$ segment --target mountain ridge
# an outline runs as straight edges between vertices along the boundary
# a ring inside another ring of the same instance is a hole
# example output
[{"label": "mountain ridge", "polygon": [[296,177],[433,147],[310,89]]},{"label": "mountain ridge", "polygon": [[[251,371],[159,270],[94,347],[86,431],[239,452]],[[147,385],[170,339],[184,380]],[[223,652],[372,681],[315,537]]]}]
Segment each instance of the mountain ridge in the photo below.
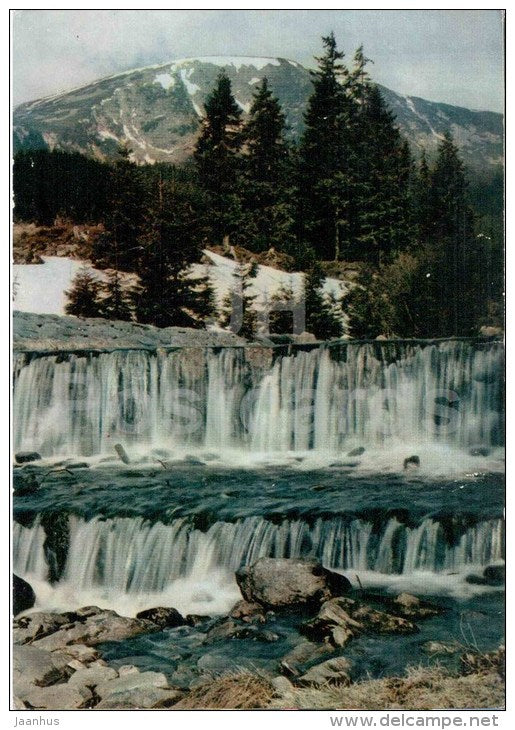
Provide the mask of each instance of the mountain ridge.
[{"label": "mountain ridge", "polygon": [[[280,57],[236,56],[203,56],[192,57],[121,72],[69,90],[18,105],[13,112],[14,150],[41,148],[75,151],[101,158],[110,158],[121,143],[129,143],[135,161],[152,163],[162,161],[181,164],[191,156],[200,127],[204,103],[222,67],[231,80],[234,96],[244,115],[248,113],[256,85],[265,75],[283,107],[291,135],[298,138],[303,129],[303,115],[312,86],[310,72],[298,62]],[[495,112],[478,111],[408,95],[402,95],[383,86],[378,85],[397,118],[398,125],[410,142],[415,153],[424,147],[431,157],[445,131],[451,131],[467,165],[485,172],[503,163],[503,116]]]}]

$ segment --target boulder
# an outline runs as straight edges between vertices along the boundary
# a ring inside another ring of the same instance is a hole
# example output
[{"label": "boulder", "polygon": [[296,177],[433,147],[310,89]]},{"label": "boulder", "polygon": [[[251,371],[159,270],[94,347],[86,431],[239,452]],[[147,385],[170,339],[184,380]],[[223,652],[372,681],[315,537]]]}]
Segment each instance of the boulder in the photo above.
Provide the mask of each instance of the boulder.
[{"label": "boulder", "polygon": [[182,616],[175,608],[169,607],[158,607],[139,612],[136,616],[137,619],[149,620],[161,628],[172,628],[186,624],[186,620]]},{"label": "boulder", "polygon": [[356,448],[355,448],[348,452],[347,456],[352,457],[359,456],[365,452],[365,448],[361,446]]},{"label": "boulder", "polygon": [[32,451],[22,451],[15,454],[15,460],[18,464],[27,463],[35,461],[41,460],[41,456],[38,452]]},{"label": "boulder", "polygon": [[364,627],[362,623],[353,619],[349,613],[347,605],[341,603],[340,599],[335,598],[325,602],[315,618],[301,625],[300,629],[301,633],[313,640],[326,642],[335,647],[342,648],[353,638],[364,631]]},{"label": "boulder", "polygon": [[20,696],[23,702],[32,709],[39,710],[72,710],[83,709],[91,705],[93,701],[93,694],[88,688],[71,686],[68,684],[56,684],[56,685],[45,687],[31,687]]},{"label": "boulder", "polygon": [[[160,631],[159,626],[147,620],[119,616],[116,612],[109,610],[100,610],[93,606],[86,609],[80,609],[82,616],[78,611],[73,614],[64,614],[75,620],[60,627],[59,630],[33,642],[35,646],[53,651],[77,643],[89,646],[95,646],[103,642],[124,640],[145,633]],[[86,612],[92,612],[88,616]]]},{"label": "boulder", "polygon": [[245,599],[251,603],[258,603],[266,608],[281,609],[300,607],[315,607],[323,601],[336,595],[342,595],[351,591],[351,585],[347,578],[326,569],[318,563],[294,559],[274,558],[261,558],[251,566],[240,569],[236,574],[236,580]]},{"label": "boulder", "polygon": [[336,647],[342,648],[353,638],[362,633],[395,634],[409,634],[418,632],[416,625],[402,617],[376,610],[365,604],[349,598],[334,598],[324,603],[316,617],[300,626],[300,632],[312,640],[329,642]]},{"label": "boulder", "polygon": [[400,593],[394,600],[389,603],[389,608],[394,614],[402,616],[403,618],[419,620],[439,615],[445,610],[436,605],[429,602],[420,600],[419,598],[408,593]]},{"label": "boulder", "polygon": [[420,466],[420,457],[417,455],[413,455],[404,459],[403,466],[404,470],[411,468],[416,468]]},{"label": "boulder", "polygon": [[73,672],[67,665],[70,658],[61,656],[42,649],[31,646],[13,645],[13,682],[17,696],[23,697],[23,691],[29,687],[35,686],[42,687],[65,681]]},{"label": "boulder", "polygon": [[280,663],[281,672],[287,676],[296,677],[302,674],[301,668],[310,663],[334,651],[334,648],[329,644],[319,644],[309,641],[303,641],[296,646],[286,655],[282,659]]},{"label": "boulder", "polygon": [[231,618],[239,619],[245,622],[258,622],[262,623],[266,621],[263,606],[257,603],[252,603],[245,600],[240,600],[233,608],[230,613]]},{"label": "boulder", "polygon": [[290,695],[294,692],[294,686],[290,680],[283,676],[276,676],[270,680],[270,682],[275,691],[276,695],[280,697],[286,697]]},{"label": "boulder", "polygon": [[196,627],[210,620],[210,617],[208,616],[193,614],[187,614],[185,618],[186,624],[193,627]]},{"label": "boulder", "polygon": [[501,565],[497,565],[487,566],[483,571],[483,575],[471,574],[466,576],[466,582],[471,584],[498,587],[505,585],[505,564]]},{"label": "boulder", "polygon": [[474,447],[469,450],[469,454],[472,456],[481,456],[485,457],[489,455],[491,450],[487,447]]},{"label": "boulder", "polygon": [[135,690],[146,690],[150,688],[169,689],[167,678],[162,672],[137,672],[113,679],[107,680],[98,684],[95,689],[95,693],[102,699],[121,693],[131,692]]},{"label": "boulder", "polygon": [[99,684],[112,680],[118,677],[118,672],[114,669],[108,666],[96,665],[96,666],[83,669],[80,669],[73,674],[68,681],[68,686],[79,687],[95,687]]},{"label": "boulder", "polygon": [[184,693],[176,689],[163,689],[155,687],[146,687],[117,692],[110,695],[100,701],[94,708],[98,710],[121,709],[154,709],[171,707],[183,697]]},{"label": "boulder", "polygon": [[485,568],[483,572],[483,576],[489,585],[494,586],[500,586],[505,584],[505,579],[506,567],[504,563],[499,565],[492,565]]},{"label": "boulder", "polygon": [[328,685],[337,686],[346,686],[350,684],[350,677],[351,663],[345,657],[336,657],[325,661],[312,667],[296,681],[303,686],[319,687]]},{"label": "boulder", "polygon": [[34,591],[28,582],[14,574],[13,575],[13,582],[12,586],[13,596],[13,615],[15,616],[24,611],[28,610],[34,606],[36,598]]},{"label": "boulder", "polygon": [[66,615],[47,612],[36,612],[29,615],[17,618],[13,621],[13,640],[15,644],[27,644],[55,632],[64,625],[69,623]]}]

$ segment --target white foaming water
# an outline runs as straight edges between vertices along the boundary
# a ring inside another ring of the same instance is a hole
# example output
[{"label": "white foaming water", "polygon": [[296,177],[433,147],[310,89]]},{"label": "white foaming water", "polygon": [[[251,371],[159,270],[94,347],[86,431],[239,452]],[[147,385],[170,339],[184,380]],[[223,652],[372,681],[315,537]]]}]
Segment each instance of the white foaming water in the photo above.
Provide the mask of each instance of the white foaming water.
[{"label": "white foaming water", "polygon": [[484,589],[478,586],[469,586],[462,581],[466,573],[503,560],[503,529],[501,520],[489,520],[468,528],[453,545],[446,541],[442,525],[428,518],[412,529],[391,518],[378,532],[371,523],[358,519],[347,521],[341,518],[317,519],[312,526],[301,520],[287,520],[277,525],[257,516],[231,522],[216,522],[205,532],[196,529],[184,518],[168,524],[147,522],[140,518],[93,519],[87,522],[76,517],[69,517],[69,544],[65,566],[60,580],[53,585],[48,584],[43,531],[38,522],[29,528],[14,524],[14,571],[34,586],[37,598],[36,609],[67,610],[90,604],[113,608],[128,616],[155,605],[172,605],[184,614],[191,613],[210,615],[228,612],[240,596],[233,574],[240,566],[252,564],[261,557],[312,558],[355,579],[356,573],[367,584],[407,588],[415,586],[422,593],[441,592],[461,597]]},{"label": "white foaming water", "polygon": [[[190,348],[172,352],[124,351],[97,354],[17,355],[14,399],[15,425],[14,432],[15,450],[37,450],[44,456],[96,456],[112,452],[114,442],[120,442],[136,452],[158,447],[174,452],[181,448],[214,448],[223,453],[231,449],[243,458],[287,459],[291,452],[309,454],[313,464],[343,455],[355,445],[365,446],[368,452],[358,459],[364,469],[385,468],[395,455],[396,469],[405,457],[424,450],[431,470],[443,461],[449,471],[472,471],[481,468],[478,458],[461,453],[473,446],[496,447],[502,443],[502,347],[497,343],[480,345],[458,341],[433,344],[346,344],[281,355],[265,349],[247,348],[202,349]],[[486,465],[503,457],[499,451],[481,457]]]}]

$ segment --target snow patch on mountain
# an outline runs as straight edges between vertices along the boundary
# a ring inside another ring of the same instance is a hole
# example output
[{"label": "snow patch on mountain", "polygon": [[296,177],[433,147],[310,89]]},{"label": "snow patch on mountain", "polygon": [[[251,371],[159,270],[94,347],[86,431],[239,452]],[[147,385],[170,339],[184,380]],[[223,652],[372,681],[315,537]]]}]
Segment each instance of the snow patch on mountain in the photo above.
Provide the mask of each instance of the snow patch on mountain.
[{"label": "snow patch on mountain", "polygon": [[159,83],[165,90],[169,90],[169,89],[174,87],[175,83],[175,79],[171,74],[163,73],[161,74],[157,74],[155,78],[154,83]]},{"label": "snow patch on mountain", "polygon": [[215,65],[221,67],[233,66],[238,72],[242,67],[252,67],[261,70],[268,65],[280,66],[280,60],[272,57],[232,56],[204,56],[202,57],[196,57],[179,59],[173,63],[177,66],[196,62]]}]

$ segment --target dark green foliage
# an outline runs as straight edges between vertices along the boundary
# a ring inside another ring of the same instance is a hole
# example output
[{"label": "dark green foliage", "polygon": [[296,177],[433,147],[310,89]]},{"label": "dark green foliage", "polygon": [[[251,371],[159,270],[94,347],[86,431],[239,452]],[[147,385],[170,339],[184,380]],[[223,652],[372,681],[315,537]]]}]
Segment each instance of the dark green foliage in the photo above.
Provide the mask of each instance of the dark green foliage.
[{"label": "dark green foliage", "polygon": [[353,160],[348,132],[353,125],[354,104],[346,93],[345,86],[348,76],[348,69],[340,62],[344,54],[337,49],[334,33],[323,39],[326,54],[318,59],[319,69],[313,73],[313,90],[305,116],[305,131],[299,147],[297,232],[300,239],[315,251],[318,259],[340,258],[341,239],[347,235],[345,230],[348,225],[350,192],[348,184]]},{"label": "dark green foliage", "polygon": [[160,327],[175,326],[186,326],[197,327],[202,325],[201,317],[207,316],[212,295],[206,282],[199,282],[193,287],[188,276],[191,265],[201,259],[203,233],[198,221],[205,201],[198,189],[187,184],[152,176],[147,181],[146,209],[144,222],[138,240],[138,247],[141,252],[138,264],[140,285],[134,299],[136,317],[139,322],[153,324]]},{"label": "dark green foliage", "polygon": [[293,221],[294,217],[293,202],[293,169],[291,151],[285,139],[285,119],[278,101],[269,88],[267,79],[265,77],[257,90],[250,111],[250,116],[244,128],[242,136],[245,146],[245,152],[242,181],[242,201],[244,216],[242,229],[235,240],[253,251],[260,252],[273,247],[279,250],[288,251],[294,248]]},{"label": "dark green foliage", "polygon": [[123,284],[119,271],[115,270],[108,273],[106,282],[102,284],[101,290],[103,295],[100,304],[100,312],[102,317],[115,320],[132,321],[133,303],[133,291]]},{"label": "dark green foliage", "polygon": [[94,244],[92,255],[95,266],[102,268],[113,268],[117,270],[130,271],[136,270],[139,257],[139,246],[138,239],[143,222],[145,200],[142,170],[129,160],[129,152],[127,148],[120,148],[118,158],[110,169],[108,180],[108,207],[104,217],[105,233],[100,236]]},{"label": "dark green foliage", "polygon": [[209,231],[211,243],[220,243],[238,229],[242,221],[241,195],[239,190],[241,161],[240,155],[241,141],[241,111],[235,101],[231,91],[231,82],[223,71],[217,78],[217,84],[205,103],[205,117],[201,133],[196,146],[194,155],[199,183],[208,195],[210,211],[209,218]]},{"label": "dark green foliage", "polygon": [[390,337],[430,337],[467,336],[476,334],[480,324],[502,324],[502,313],[495,299],[490,298],[490,268],[495,258],[492,251],[492,239],[485,234],[478,232],[468,200],[466,180],[464,170],[451,137],[447,134],[439,147],[439,154],[433,169],[429,169],[423,156],[420,167],[417,192],[420,215],[419,244],[410,252],[401,252],[389,263],[381,265],[374,271],[364,270],[357,285],[345,299],[344,305],[349,316],[351,335],[358,338],[373,338],[379,335]]},{"label": "dark green foliage", "polygon": [[306,316],[306,330],[314,334],[318,340],[323,340],[340,337],[343,333],[342,320],[342,310],[340,304],[322,291],[325,277],[319,264],[315,264],[305,273],[304,297]]},{"label": "dark green foliage", "polygon": [[65,307],[65,313],[79,317],[101,317],[102,307],[100,301],[101,283],[96,277],[89,272],[87,268],[82,268],[73,279],[72,287],[66,294],[68,301]]},{"label": "dark green foliage", "polygon": [[102,219],[107,203],[107,179],[108,165],[88,158],[76,153],[67,153],[58,151],[34,150],[19,153],[15,156],[13,170],[14,216],[16,220],[30,221],[43,225],[51,225],[58,216],[70,219],[77,223],[88,222],[97,222]]}]

